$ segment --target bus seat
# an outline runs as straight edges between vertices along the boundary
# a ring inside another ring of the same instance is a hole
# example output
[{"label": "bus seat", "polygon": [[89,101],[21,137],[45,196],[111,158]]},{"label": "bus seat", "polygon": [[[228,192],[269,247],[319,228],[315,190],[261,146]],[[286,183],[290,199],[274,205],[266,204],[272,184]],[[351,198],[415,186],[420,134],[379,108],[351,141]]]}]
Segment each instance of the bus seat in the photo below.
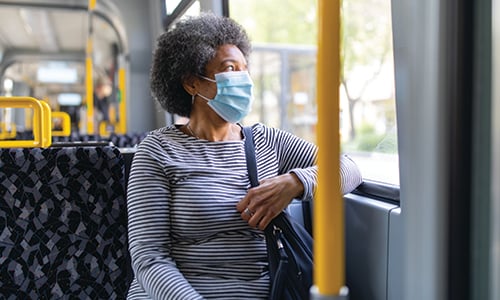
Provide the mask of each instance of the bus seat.
[{"label": "bus seat", "polygon": [[118,148],[108,146],[100,147],[77,147],[17,149],[0,149],[0,299],[47,299],[61,298],[90,299],[125,299],[132,276],[128,251],[127,232],[126,197],[124,186],[124,162]]},{"label": "bus seat", "polygon": [[124,168],[125,182],[125,186],[126,190],[128,186],[128,181],[130,173],[131,167],[135,153],[137,150],[137,148],[121,148],[120,151],[124,159]]},{"label": "bus seat", "polygon": [[311,236],[313,236],[313,229],[312,231],[313,225],[313,204],[312,200],[303,201],[298,199],[293,199],[291,203],[287,206],[286,211],[289,213],[293,220],[301,225],[308,231]]},{"label": "bus seat", "polygon": [[97,134],[91,135],[87,135],[76,132],[72,132],[70,136],[52,136],[53,143],[58,143],[65,142],[63,143],[74,142],[111,142],[115,146],[121,148],[129,148],[136,147],[144,138],[147,134],[147,132],[141,133],[133,133],[121,134],[111,133],[109,137],[104,137]]}]

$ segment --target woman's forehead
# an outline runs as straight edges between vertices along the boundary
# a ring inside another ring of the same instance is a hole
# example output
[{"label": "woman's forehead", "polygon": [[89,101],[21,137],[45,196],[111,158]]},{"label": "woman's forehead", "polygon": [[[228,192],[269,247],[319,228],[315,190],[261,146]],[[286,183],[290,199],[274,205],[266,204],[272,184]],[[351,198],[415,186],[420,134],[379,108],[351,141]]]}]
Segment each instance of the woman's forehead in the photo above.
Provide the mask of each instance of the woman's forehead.
[{"label": "woman's forehead", "polygon": [[230,44],[220,46],[216,51],[216,54],[214,58],[207,63],[207,69],[210,67],[215,68],[228,62],[244,65],[246,66],[247,62],[245,57],[238,47]]}]

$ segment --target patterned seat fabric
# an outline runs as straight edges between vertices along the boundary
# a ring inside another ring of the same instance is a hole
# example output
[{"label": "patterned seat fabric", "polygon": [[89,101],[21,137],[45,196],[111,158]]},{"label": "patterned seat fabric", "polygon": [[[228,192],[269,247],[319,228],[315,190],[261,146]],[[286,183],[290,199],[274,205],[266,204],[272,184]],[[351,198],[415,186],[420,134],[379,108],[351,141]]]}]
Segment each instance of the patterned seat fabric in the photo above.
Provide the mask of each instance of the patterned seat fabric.
[{"label": "patterned seat fabric", "polygon": [[0,299],[124,299],[131,279],[130,262],[127,247],[127,229],[126,196],[124,186],[124,162],[118,148],[107,147],[85,147],[17,149],[0,149]]}]

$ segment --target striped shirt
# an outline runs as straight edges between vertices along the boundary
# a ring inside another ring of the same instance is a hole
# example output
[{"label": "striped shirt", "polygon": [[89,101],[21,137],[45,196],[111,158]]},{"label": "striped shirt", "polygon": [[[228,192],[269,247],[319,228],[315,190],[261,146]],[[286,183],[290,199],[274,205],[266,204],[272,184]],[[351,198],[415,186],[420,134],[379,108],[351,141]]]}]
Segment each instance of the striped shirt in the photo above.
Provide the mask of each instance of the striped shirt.
[{"label": "striped shirt", "polygon": [[[245,196],[250,184],[247,172],[243,140],[212,142],[188,136],[173,125],[152,132],[141,143],[133,159],[128,188],[129,247],[135,276],[128,294],[128,299],[267,299],[269,291],[266,245],[263,232],[248,225],[236,209],[236,204]],[[293,171],[304,185],[303,200],[312,198],[317,179],[316,146],[287,132],[256,123],[252,128],[254,138],[259,180]],[[362,180],[352,161],[341,158],[341,169],[342,187],[344,194],[355,188]]]}]

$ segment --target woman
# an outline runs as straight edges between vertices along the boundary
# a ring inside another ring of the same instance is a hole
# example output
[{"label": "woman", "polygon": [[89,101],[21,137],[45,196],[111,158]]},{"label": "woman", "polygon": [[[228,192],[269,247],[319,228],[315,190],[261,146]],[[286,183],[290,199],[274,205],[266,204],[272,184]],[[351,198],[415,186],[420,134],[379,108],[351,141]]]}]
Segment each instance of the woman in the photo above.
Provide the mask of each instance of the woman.
[{"label": "woman", "polygon": [[[159,37],[151,74],[151,86],[153,95],[167,112],[190,118],[188,124],[167,126],[152,132],[142,141],[134,157],[128,187],[129,245],[135,277],[128,294],[130,299],[266,299],[269,292],[266,249],[263,231],[267,224],[295,198],[308,199],[312,197],[316,182],[317,169],[315,163],[317,150],[315,146],[289,133],[260,124],[252,125],[255,144],[260,186],[251,189],[246,167],[242,129],[238,122],[249,112],[252,98],[252,83],[246,68],[251,45],[244,30],[232,20],[209,14],[178,22],[175,28]],[[341,157],[343,194],[352,190],[361,183],[361,177],[354,163],[346,157]]]}]

